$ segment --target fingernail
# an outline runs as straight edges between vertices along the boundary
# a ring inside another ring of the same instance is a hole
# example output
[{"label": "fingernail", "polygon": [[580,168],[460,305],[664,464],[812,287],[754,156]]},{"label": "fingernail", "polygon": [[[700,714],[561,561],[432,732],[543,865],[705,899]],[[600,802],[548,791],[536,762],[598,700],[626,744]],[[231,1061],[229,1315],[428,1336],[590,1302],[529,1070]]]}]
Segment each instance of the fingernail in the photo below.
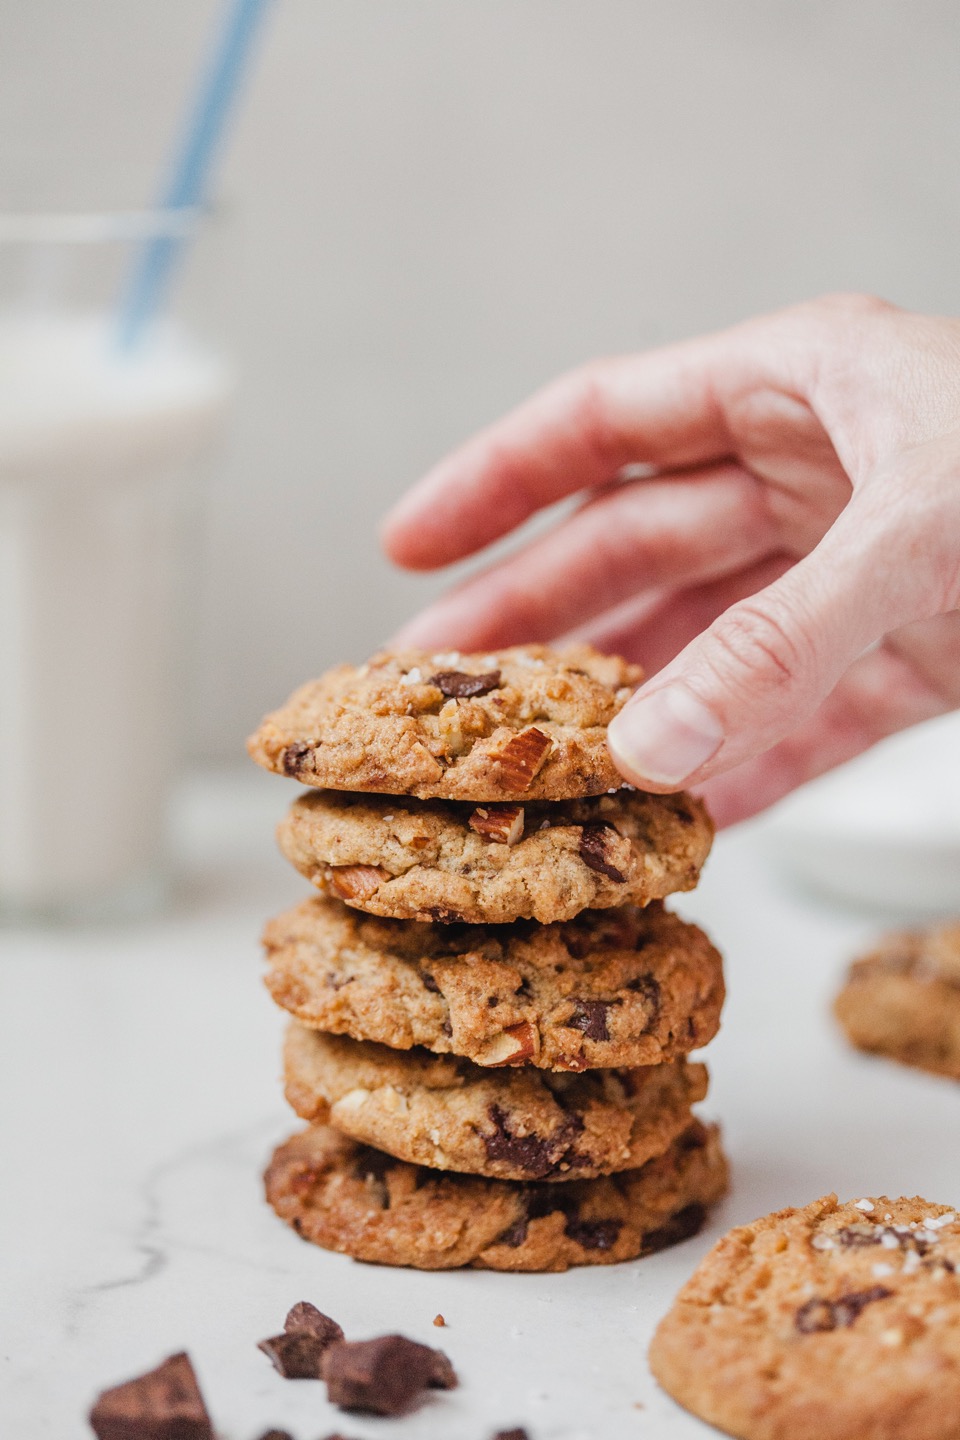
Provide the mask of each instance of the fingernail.
[{"label": "fingernail", "polygon": [[676,684],[656,690],[650,695],[628,704],[611,723],[608,729],[608,740],[615,760],[636,777],[663,785],[678,785],[710,759],[723,740],[723,732],[715,715],[684,686]]}]

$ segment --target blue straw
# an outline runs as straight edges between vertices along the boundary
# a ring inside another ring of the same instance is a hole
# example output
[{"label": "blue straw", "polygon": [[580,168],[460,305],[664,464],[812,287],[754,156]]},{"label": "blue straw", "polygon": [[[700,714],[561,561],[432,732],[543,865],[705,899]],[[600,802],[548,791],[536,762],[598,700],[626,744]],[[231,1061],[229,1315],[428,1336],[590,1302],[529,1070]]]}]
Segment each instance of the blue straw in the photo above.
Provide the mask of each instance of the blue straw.
[{"label": "blue straw", "polygon": [[[203,202],[217,145],[222,135],[230,105],[237,93],[258,22],[266,6],[266,0],[229,0],[220,39],[201,82],[188,126],[174,164],[171,179],[160,203],[163,209],[179,210],[198,206]],[[142,249],[118,316],[118,337],[121,350],[133,349],[143,330],[159,308],[183,242],[180,236],[156,235]]]}]

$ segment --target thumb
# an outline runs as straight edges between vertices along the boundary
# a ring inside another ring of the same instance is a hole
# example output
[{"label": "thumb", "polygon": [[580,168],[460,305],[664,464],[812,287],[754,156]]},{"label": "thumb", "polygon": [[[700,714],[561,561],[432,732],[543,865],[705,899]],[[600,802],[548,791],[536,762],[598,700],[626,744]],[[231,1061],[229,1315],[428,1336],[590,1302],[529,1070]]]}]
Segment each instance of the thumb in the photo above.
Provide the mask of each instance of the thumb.
[{"label": "thumb", "polygon": [[871,537],[853,500],[817,548],[774,583],[730,608],[631,699],[608,727],[608,744],[615,763],[628,780],[644,789],[669,791],[705,779],[758,756],[785,737],[818,706],[857,657],[888,630],[931,610],[919,590],[918,567],[906,555],[898,565],[890,535]]}]

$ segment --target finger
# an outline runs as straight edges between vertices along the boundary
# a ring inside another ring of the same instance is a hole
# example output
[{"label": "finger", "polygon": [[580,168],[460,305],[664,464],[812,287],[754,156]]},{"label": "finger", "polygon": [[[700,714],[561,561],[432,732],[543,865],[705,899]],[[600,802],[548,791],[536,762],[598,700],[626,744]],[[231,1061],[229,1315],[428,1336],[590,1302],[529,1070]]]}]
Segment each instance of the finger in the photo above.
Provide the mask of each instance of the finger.
[{"label": "finger", "polygon": [[404,647],[452,646],[468,650],[550,639],[611,608],[639,590],[700,583],[746,565],[778,544],[778,530],[759,482],[743,468],[729,464],[687,474],[682,480],[643,480],[610,489],[515,554],[452,590],[402,628],[394,643]]},{"label": "finger", "polygon": [[915,563],[910,540],[890,531],[898,518],[855,496],[816,550],[759,593],[730,607],[651,682],[643,686],[612,722],[608,734],[611,753],[627,779],[647,789],[671,790],[735,767],[781,741],[813,712],[866,647],[897,626],[939,608],[930,593],[933,573]]},{"label": "finger", "polygon": [[703,464],[730,454],[729,434],[711,382],[731,346],[720,337],[710,337],[644,354],[595,361],[558,379],[442,461],[402,498],[385,520],[381,540],[391,559],[413,569],[438,567],[468,555],[515,528],[540,509],[572,493],[610,482],[625,464],[640,461],[671,468]]},{"label": "finger", "polygon": [[581,628],[566,638],[587,643],[604,652],[618,654],[642,666],[648,677],[652,677],[730,606],[773,583],[795,562],[795,557],[773,553],[731,575],[678,591],[646,593]]},{"label": "finger", "polygon": [[766,808],[802,784],[869,749],[877,740],[960,707],[960,616],[955,612],[896,633],[855,663],[809,721],[765,753],[707,782],[701,791],[718,826],[739,823]]}]

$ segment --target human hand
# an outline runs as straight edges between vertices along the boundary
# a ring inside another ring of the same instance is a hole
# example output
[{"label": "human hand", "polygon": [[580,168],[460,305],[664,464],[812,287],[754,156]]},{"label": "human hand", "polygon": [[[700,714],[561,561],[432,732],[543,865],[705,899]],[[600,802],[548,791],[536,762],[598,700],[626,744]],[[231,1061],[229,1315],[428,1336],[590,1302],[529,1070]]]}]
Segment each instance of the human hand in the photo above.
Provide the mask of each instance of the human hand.
[{"label": "human hand", "polygon": [[[745,818],[802,783],[896,731],[960,705],[960,322],[911,314],[865,296],[832,296],[743,324],[727,331],[644,354],[599,360],[562,377],[448,457],[405,495],[386,520],[383,545],[395,562],[413,569],[438,568],[479,550],[551,503],[585,491],[582,505],[515,553],[454,589],[402,628],[398,641],[411,646],[482,649],[570,634],[643,663],[650,677],[609,727],[609,747],[624,777],[646,790],[669,791],[690,785],[704,793],[721,825]],[[644,478],[619,478],[625,466],[650,466]]]}]

